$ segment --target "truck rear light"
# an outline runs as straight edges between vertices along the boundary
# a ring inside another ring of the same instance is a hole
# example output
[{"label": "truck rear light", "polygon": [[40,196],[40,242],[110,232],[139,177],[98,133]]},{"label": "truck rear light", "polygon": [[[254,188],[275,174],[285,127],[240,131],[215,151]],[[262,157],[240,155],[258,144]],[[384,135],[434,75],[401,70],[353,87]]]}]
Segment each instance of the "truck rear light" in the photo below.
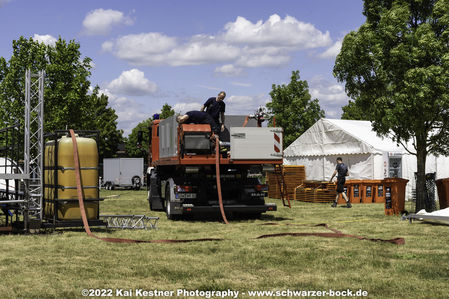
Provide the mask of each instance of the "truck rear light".
[{"label": "truck rear light", "polygon": [[268,190],[268,186],[266,185],[256,185],[255,188],[256,191],[266,191]]},{"label": "truck rear light", "polygon": [[175,192],[193,192],[193,188],[192,186],[182,185],[178,185],[175,190],[177,191]]}]

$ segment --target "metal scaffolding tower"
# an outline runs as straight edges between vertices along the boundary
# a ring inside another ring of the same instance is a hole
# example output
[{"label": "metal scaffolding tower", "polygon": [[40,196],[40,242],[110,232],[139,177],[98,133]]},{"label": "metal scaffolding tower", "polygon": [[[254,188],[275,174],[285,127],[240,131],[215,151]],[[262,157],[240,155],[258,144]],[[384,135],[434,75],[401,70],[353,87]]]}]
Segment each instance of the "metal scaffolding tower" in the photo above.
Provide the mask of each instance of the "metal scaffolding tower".
[{"label": "metal scaffolding tower", "polygon": [[26,227],[29,221],[36,220],[42,220],[43,168],[43,153],[44,105],[44,87],[45,71],[39,71],[38,74],[34,74],[28,69],[25,76],[25,114],[24,137],[24,174],[29,176],[25,181],[26,197],[26,203],[24,219]]}]

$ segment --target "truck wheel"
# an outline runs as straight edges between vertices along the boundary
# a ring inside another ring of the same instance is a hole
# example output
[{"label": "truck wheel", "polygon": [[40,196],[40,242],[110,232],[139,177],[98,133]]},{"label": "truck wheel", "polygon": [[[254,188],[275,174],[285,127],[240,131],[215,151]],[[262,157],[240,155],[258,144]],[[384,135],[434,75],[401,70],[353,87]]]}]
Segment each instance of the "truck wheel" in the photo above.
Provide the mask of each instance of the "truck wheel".
[{"label": "truck wheel", "polygon": [[139,176],[134,176],[131,181],[132,181],[133,189],[136,190],[140,190],[141,186],[141,180]]},{"label": "truck wheel", "polygon": [[149,203],[149,207],[151,211],[153,210],[152,207],[152,203],[150,197],[151,191],[150,187],[151,188],[150,186],[148,190],[148,195],[147,199]]},{"label": "truck wheel", "polygon": [[165,207],[167,218],[167,219],[172,220],[177,220],[179,215],[174,215],[171,210],[170,203],[171,199],[170,188],[166,188],[165,201]]}]

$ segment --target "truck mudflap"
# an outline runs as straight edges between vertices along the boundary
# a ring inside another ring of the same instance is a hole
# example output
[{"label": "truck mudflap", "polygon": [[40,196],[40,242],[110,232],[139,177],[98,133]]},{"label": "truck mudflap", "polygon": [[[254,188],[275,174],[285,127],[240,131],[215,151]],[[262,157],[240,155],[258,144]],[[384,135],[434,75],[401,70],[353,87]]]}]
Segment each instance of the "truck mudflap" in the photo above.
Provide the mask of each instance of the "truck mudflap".
[{"label": "truck mudflap", "polygon": [[[263,213],[269,211],[277,211],[277,206],[273,203],[268,203],[263,205],[224,205],[225,212],[251,213]],[[190,204],[182,204],[183,214],[204,213],[211,212],[220,212],[220,205],[209,205],[205,206]]]}]

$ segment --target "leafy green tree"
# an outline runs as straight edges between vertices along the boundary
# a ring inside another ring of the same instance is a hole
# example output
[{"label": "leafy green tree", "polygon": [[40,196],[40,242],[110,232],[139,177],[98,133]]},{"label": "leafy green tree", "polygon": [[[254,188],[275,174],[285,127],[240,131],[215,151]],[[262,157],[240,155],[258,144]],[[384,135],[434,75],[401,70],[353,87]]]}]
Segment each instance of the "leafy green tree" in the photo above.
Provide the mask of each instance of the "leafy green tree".
[{"label": "leafy green tree", "polygon": [[345,36],[340,54],[337,57],[334,68],[334,73],[338,80],[345,83],[346,90],[349,96],[354,99],[358,106],[363,108],[377,133],[386,136],[391,135],[396,142],[405,146],[411,140],[414,148],[408,150],[417,157],[417,196],[416,211],[425,208],[425,174],[426,158],[429,153],[448,155],[449,151],[449,91],[448,87],[449,77],[449,1],[443,0],[389,0],[365,0],[363,13],[367,20],[357,31],[353,31]]},{"label": "leafy green tree", "polygon": [[34,41],[32,39],[28,40],[22,37],[20,39],[12,42],[13,52],[11,57],[8,62],[4,57],[0,57],[0,104],[2,108],[0,111],[0,122],[2,127],[17,122],[24,125],[24,116],[25,98],[24,94],[25,86],[25,72],[29,67],[33,73],[46,68],[47,62],[45,57],[47,46]]},{"label": "leafy green tree", "polygon": [[[141,122],[135,127],[132,130],[131,134],[127,137],[125,145],[126,150],[129,157],[142,157],[145,159],[145,163],[147,163],[149,143],[150,138],[149,133],[149,129],[152,123],[152,117]],[[175,112],[169,104],[165,103],[162,108],[160,115],[159,114],[160,119],[165,119],[175,114]],[[142,143],[140,147],[138,145],[138,132],[142,132]]]},{"label": "leafy green tree", "polygon": [[[147,157],[150,137],[149,133],[149,129],[152,123],[152,119],[150,118],[141,122],[134,128],[129,136],[128,136],[126,144],[126,149],[129,157],[143,157],[147,164]],[[140,130],[142,133],[142,143],[140,148],[138,145],[138,135]]]},{"label": "leafy green tree", "polygon": [[100,132],[99,149],[100,162],[103,158],[116,157],[116,154],[118,145],[124,142],[123,134],[123,130],[117,129],[117,121],[118,117],[114,109],[108,106],[108,97],[103,94],[99,94],[99,88],[97,85],[91,94],[89,103],[91,107],[87,118],[91,119],[92,121],[91,127]]},{"label": "leafy green tree", "polygon": [[93,129],[90,113],[91,106],[89,92],[89,88],[91,84],[88,79],[91,74],[91,59],[86,57],[82,58],[79,49],[81,46],[73,41],[67,42],[59,38],[54,47],[50,46],[46,46],[46,55],[48,63],[46,66],[46,73],[45,106],[45,129],[49,131],[71,127],[77,129]]},{"label": "leafy green tree", "polygon": [[161,119],[165,119],[175,114],[175,112],[172,108],[168,103],[165,103],[162,108],[160,116]]},{"label": "leafy green tree", "polygon": [[80,45],[74,41],[67,42],[60,37],[53,47],[33,40],[21,37],[13,42],[13,52],[8,62],[1,56],[0,61],[0,104],[2,108],[0,112],[0,126],[17,122],[24,124],[24,104],[25,70],[30,69],[34,74],[41,70],[45,70],[46,76],[44,87],[44,130],[47,132],[69,128],[77,130],[100,130],[100,156],[107,155],[114,153],[122,134],[116,127],[116,121],[117,117],[113,109],[107,108],[108,102],[107,97],[98,95],[98,88],[91,95],[89,91],[90,83],[88,79],[91,74],[91,59],[87,57],[81,58]]},{"label": "leafy green tree", "polygon": [[320,107],[318,99],[312,100],[308,87],[307,81],[300,80],[299,71],[292,71],[291,80],[289,84],[277,85],[273,84],[270,94],[272,101],[266,105],[271,115],[269,121],[269,125],[273,125],[275,117],[276,126],[282,127],[284,131],[284,137],[283,144],[285,148],[295,140],[318,120],[325,116],[324,112]]},{"label": "leafy green tree", "polygon": [[352,120],[368,120],[369,118],[367,114],[363,108],[359,106],[357,102],[350,100],[347,105],[342,107],[343,112],[341,116],[341,119]]}]

